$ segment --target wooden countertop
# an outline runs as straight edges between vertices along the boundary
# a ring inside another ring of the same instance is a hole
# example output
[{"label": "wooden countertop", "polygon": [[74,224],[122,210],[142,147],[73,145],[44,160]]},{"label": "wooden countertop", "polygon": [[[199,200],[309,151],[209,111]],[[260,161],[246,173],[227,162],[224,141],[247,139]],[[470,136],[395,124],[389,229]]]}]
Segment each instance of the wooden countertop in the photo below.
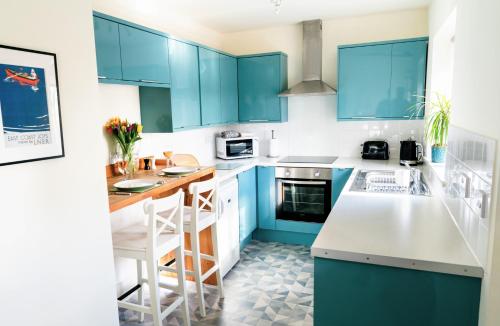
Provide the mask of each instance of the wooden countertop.
[{"label": "wooden countertop", "polygon": [[116,176],[107,178],[109,209],[112,212],[136,203],[145,199],[154,197],[158,197],[166,195],[170,192],[187,184],[209,176],[213,177],[215,173],[215,167],[201,167],[199,171],[180,177],[168,177],[158,176],[158,175],[163,167],[157,168],[159,169],[149,171],[141,170],[134,174],[134,178],[141,179],[151,180],[155,182],[162,181],[165,183],[142,193],[133,193],[129,196],[125,195],[116,195],[111,192],[110,191],[115,183],[124,180],[124,176]]}]

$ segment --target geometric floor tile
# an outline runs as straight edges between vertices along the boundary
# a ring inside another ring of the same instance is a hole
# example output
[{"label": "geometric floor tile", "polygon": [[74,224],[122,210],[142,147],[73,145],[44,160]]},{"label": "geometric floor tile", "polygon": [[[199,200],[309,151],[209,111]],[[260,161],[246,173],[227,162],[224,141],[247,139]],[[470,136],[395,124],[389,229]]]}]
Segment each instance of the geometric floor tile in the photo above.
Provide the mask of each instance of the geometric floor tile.
[{"label": "geometric floor tile", "polygon": [[[254,240],[242,251],[239,263],[228,273],[224,279],[225,298],[220,299],[216,288],[209,286],[204,286],[207,316],[203,318],[199,314],[194,283],[187,282],[189,297],[190,316],[192,325],[211,325],[246,326],[250,325],[263,326],[280,326],[285,325],[308,326],[313,325],[313,263],[309,247],[270,242],[259,242]],[[121,326],[152,326],[151,315],[146,314],[144,323],[138,322],[138,313],[128,310],[120,309],[119,313]],[[184,325],[179,309],[163,321],[163,325]],[[167,305],[177,297],[169,291],[161,290],[162,304]],[[149,296],[145,288],[145,298]]]}]

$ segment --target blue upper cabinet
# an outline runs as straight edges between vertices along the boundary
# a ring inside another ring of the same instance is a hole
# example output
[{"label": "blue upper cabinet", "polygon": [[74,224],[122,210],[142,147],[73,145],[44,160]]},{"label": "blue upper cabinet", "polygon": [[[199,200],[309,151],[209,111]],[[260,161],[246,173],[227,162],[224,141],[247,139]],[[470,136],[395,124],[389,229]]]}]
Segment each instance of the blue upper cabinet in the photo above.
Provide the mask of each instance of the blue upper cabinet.
[{"label": "blue upper cabinet", "polygon": [[242,247],[250,241],[252,232],[257,228],[257,208],[256,167],[238,174],[238,190],[240,233],[240,247]]},{"label": "blue upper cabinet", "polygon": [[173,131],[196,127],[201,125],[200,96],[200,85],[198,59],[198,47],[190,44],[171,39],[169,41],[169,53],[171,68],[171,96],[172,118]]},{"label": "blue upper cabinet", "polygon": [[201,105],[202,121],[202,125],[210,125],[222,123],[221,96],[221,85],[220,62],[220,56],[218,52],[203,48],[199,48],[199,64],[200,86]]},{"label": "blue upper cabinet", "polygon": [[370,119],[385,116],[389,108],[390,85],[391,73],[391,51],[392,45],[374,45],[372,46],[365,46],[345,48],[340,48],[338,54],[339,61],[338,72],[338,104],[337,113],[338,119]]},{"label": "blue upper cabinet", "polygon": [[238,123],[238,74],[237,59],[233,57],[221,54],[220,55],[220,80],[221,106],[222,116],[221,123]]},{"label": "blue upper cabinet", "polygon": [[125,25],[119,25],[121,55],[123,80],[136,81],[145,83],[170,84],[169,56],[168,41],[166,37],[136,28]]},{"label": "blue upper cabinet", "polygon": [[421,41],[405,42],[393,44],[392,48],[391,79],[390,110],[389,108],[390,117],[395,118],[401,117],[406,118],[422,118],[424,115],[424,110],[417,112],[408,108],[414,107],[418,100],[422,100],[418,96],[425,96],[427,56],[427,41]]},{"label": "blue upper cabinet", "polygon": [[269,167],[257,166],[257,205],[258,227],[261,229],[265,229],[276,230],[276,202],[275,167]]},{"label": "blue upper cabinet", "polygon": [[338,77],[337,116],[338,120],[402,119],[423,118],[423,111],[415,116],[409,108],[416,103],[417,95],[425,95],[425,89],[427,50],[427,38],[344,46],[339,46],[338,57]]},{"label": "blue upper cabinet", "polygon": [[94,25],[94,30],[96,49],[97,68],[99,79],[113,79],[118,80],[122,79],[121,61],[120,54],[120,44],[118,27],[118,23],[97,17],[93,17]]},{"label": "blue upper cabinet", "polygon": [[277,54],[267,54],[251,56],[246,56],[238,58],[238,88],[239,110],[239,121],[244,122],[280,122],[287,121],[287,99],[278,97],[279,93],[287,88],[287,56],[278,52]]}]

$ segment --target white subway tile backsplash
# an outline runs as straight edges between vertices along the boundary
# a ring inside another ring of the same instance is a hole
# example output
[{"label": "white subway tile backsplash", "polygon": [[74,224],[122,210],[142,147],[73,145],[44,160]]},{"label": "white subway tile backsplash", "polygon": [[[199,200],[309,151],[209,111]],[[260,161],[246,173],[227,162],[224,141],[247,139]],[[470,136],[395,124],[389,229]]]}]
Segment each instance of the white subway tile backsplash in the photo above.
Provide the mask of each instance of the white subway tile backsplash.
[{"label": "white subway tile backsplash", "polygon": [[244,124],[237,126],[238,130],[255,133],[261,139],[261,155],[268,155],[268,142],[272,129],[276,130],[281,155],[331,155],[347,157],[360,157],[361,149],[360,145],[367,140],[386,140],[389,144],[391,157],[399,158],[400,141],[412,137],[419,142],[423,141],[424,120],[382,121],[336,121],[336,96],[319,96],[315,97],[289,98],[289,123]]},{"label": "white subway tile backsplash", "polygon": [[448,148],[445,167],[446,183],[445,202],[468,243],[483,266],[486,264],[490,221],[490,208],[492,185],[492,178],[496,144],[494,140],[451,125],[448,140]]}]

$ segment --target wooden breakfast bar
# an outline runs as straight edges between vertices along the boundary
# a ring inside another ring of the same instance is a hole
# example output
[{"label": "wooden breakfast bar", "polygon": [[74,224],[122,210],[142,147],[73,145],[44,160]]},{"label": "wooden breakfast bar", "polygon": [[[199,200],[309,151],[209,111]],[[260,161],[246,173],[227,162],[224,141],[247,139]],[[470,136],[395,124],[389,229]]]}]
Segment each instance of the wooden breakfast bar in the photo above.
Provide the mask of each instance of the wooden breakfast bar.
[{"label": "wooden breakfast bar", "polygon": [[[200,167],[198,171],[182,176],[163,176],[159,175],[163,166],[158,166],[157,170],[140,170],[134,173],[134,178],[152,181],[158,185],[141,193],[119,194],[115,193],[113,185],[118,182],[123,180],[125,176],[113,176],[110,167],[107,167],[107,183],[108,189],[109,211],[113,213],[133,205],[150,198],[156,199],[166,197],[173,194],[182,188],[185,193],[185,205],[190,206],[192,201],[192,196],[190,196],[188,190],[189,184],[214,178],[215,174],[215,167]],[[212,255],[213,251],[212,245],[211,230],[208,228],[200,232],[200,252]],[[160,260],[160,264],[169,265],[174,258],[174,254],[168,254]],[[202,272],[205,272],[213,266],[213,262],[202,259]],[[185,233],[185,248],[189,251],[191,248],[189,233]],[[192,270],[192,262],[191,257],[186,256],[186,270]],[[205,282],[208,284],[216,284],[215,274],[210,276]],[[187,278],[192,280],[191,275]]]}]

